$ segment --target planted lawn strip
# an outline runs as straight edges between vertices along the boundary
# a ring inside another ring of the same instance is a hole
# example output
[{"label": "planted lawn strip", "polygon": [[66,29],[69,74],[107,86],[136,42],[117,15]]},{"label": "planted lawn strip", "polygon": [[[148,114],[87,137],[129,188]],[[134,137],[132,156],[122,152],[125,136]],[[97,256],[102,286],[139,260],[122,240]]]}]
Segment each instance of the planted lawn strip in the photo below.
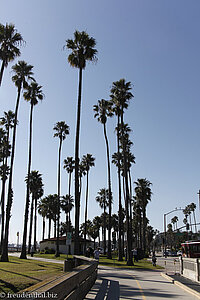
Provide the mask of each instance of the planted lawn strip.
[{"label": "planted lawn strip", "polygon": [[64,266],[52,263],[26,259],[24,260],[20,259],[16,257],[9,257],[9,262],[0,262],[0,292],[9,293],[7,292],[14,293],[27,288],[30,286],[41,282],[52,277],[57,277],[63,274],[63,267]]},{"label": "planted lawn strip", "polygon": [[134,265],[132,266],[127,266],[127,262],[125,260],[123,261],[122,262],[117,260],[118,258],[116,257],[112,259],[107,259],[107,257],[105,256],[100,256],[99,263],[101,265],[105,265],[111,267],[119,268],[136,269],[151,269],[149,270],[163,269],[163,267],[157,265],[156,267],[153,267],[151,263],[152,262],[147,261],[147,259],[143,259],[138,261],[139,262],[134,262]]}]

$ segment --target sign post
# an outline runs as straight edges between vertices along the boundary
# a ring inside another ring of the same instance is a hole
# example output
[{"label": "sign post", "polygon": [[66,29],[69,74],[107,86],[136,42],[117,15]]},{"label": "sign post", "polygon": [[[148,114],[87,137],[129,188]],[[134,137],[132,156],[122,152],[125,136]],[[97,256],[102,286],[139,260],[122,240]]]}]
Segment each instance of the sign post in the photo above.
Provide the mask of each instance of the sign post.
[{"label": "sign post", "polygon": [[[72,233],[71,232],[67,232],[67,234],[66,245],[70,246],[71,244],[72,237]],[[68,253],[67,254],[67,260],[68,258]],[[69,252],[69,246],[68,248],[68,252]]]}]

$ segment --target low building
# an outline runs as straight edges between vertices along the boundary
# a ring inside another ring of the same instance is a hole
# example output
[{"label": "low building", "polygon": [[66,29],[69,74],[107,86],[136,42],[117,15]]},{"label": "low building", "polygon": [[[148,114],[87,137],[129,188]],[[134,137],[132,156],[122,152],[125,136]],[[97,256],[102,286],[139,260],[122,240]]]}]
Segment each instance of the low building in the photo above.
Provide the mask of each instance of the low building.
[{"label": "low building", "polygon": [[[40,251],[47,250],[51,250],[56,251],[56,242],[57,238],[52,238],[48,239],[44,239],[43,241],[40,241]],[[59,252],[63,254],[68,254],[69,252],[69,241],[68,241],[66,236],[61,236],[63,237],[59,237]],[[82,238],[80,238],[80,244],[81,250],[80,248],[80,253],[83,253],[84,247],[84,239]],[[74,254],[74,241],[73,237],[71,241],[70,250],[71,254]],[[86,248],[91,247],[93,247],[94,243],[90,240],[86,240]]]}]

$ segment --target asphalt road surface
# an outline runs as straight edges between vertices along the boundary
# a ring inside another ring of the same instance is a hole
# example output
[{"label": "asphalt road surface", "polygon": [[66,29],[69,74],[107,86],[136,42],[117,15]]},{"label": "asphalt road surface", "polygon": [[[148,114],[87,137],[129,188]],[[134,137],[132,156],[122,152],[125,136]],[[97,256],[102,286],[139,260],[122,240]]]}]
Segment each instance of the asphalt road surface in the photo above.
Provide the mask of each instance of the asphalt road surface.
[{"label": "asphalt road surface", "polygon": [[173,284],[166,279],[161,276],[159,270],[154,271],[148,270],[133,270],[117,269],[111,268],[104,266],[99,266],[98,275],[97,281],[91,290],[84,299],[109,300],[115,300],[119,299],[124,300],[128,300],[132,299],[139,300],[144,300],[175,299],[186,300],[197,299],[196,297],[177,286]]}]

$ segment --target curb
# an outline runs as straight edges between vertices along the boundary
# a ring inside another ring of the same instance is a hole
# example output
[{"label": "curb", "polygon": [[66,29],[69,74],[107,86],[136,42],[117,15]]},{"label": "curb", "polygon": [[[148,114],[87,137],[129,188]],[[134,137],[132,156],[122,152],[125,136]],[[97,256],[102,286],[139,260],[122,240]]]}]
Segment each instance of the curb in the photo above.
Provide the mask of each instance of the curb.
[{"label": "curb", "polygon": [[180,283],[180,282],[173,279],[171,277],[164,273],[160,273],[160,275],[169,281],[173,284],[174,284],[186,291],[191,294],[195,296],[199,299],[200,299],[200,293],[187,286],[182,283]]}]

